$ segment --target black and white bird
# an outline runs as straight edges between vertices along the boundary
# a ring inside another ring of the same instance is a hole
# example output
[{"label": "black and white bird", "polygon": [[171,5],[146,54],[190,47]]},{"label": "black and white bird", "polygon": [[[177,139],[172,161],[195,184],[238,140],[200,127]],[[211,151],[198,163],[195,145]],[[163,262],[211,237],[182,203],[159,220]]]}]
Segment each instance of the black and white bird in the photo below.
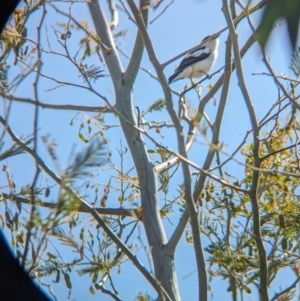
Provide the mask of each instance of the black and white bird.
[{"label": "black and white bird", "polygon": [[213,37],[211,36],[206,36],[202,41],[202,46],[191,52],[187,54],[176,69],[173,75],[169,77],[169,84],[180,79],[185,78],[198,78],[207,75],[209,71],[212,67],[217,59],[219,42],[218,36]]}]

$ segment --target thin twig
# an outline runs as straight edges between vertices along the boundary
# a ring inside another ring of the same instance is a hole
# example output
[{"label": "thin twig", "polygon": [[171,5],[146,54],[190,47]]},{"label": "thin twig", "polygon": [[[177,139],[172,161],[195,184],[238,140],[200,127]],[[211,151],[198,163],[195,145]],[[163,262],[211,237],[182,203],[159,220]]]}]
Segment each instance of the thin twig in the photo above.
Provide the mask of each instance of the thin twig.
[{"label": "thin twig", "polygon": [[96,282],[95,287],[96,289],[101,290],[101,292],[108,295],[114,299],[116,301],[124,301],[118,297],[117,294],[105,288],[104,285],[101,285],[97,283]]},{"label": "thin twig", "polygon": [[296,279],[290,286],[283,290],[279,293],[275,293],[274,297],[269,300],[272,301],[277,301],[275,300],[279,301],[280,300],[279,297],[288,292],[293,288],[295,288],[297,284],[300,280],[300,274]]},{"label": "thin twig", "polygon": [[[29,226],[27,230],[24,247],[24,250],[21,261],[21,265],[23,268],[25,267],[26,259],[29,249],[29,245],[32,233],[32,229],[34,226],[34,217],[36,206],[35,192],[35,188],[39,175],[41,171],[39,165],[35,160],[35,169],[36,169],[32,183],[30,188],[31,192],[31,201],[30,199],[31,207],[29,221]],[[39,98],[38,88],[38,84],[40,79],[40,71],[42,67],[42,52],[40,46],[38,46],[37,69],[35,80],[33,86],[35,102],[37,102]],[[38,143],[37,139],[38,139],[37,135],[39,118],[39,106],[35,106],[34,114],[33,129],[34,136],[33,137],[33,149],[36,154],[38,151]],[[37,27],[37,44],[41,46],[41,28],[45,18],[47,12],[45,6],[45,2],[43,2],[42,9],[42,13],[40,21]]]},{"label": "thin twig", "polygon": [[[277,78],[285,80],[292,82],[300,83],[300,80],[295,79],[287,77],[286,75],[275,75]],[[252,75],[264,75],[269,76],[273,78],[274,76],[273,74],[265,72],[260,72],[262,73],[252,73]]]},{"label": "thin twig", "polygon": [[156,16],[150,21],[149,20],[149,24],[151,24],[157,20],[160,16],[164,14],[169,7],[174,3],[174,0],[171,0],[170,3],[167,4],[160,13]]},{"label": "thin twig", "polygon": [[15,101],[23,103],[27,103],[33,105],[39,106],[44,109],[62,110],[66,110],[83,111],[88,112],[107,113],[111,113],[113,112],[109,106],[86,106],[78,105],[64,104],[60,105],[54,104],[45,103],[40,101],[35,101],[29,98],[25,98],[12,95],[9,95],[8,98],[11,102]]},{"label": "thin twig", "polygon": [[[114,208],[109,208],[105,207],[107,208],[94,208],[94,209],[98,214],[103,215],[112,215],[121,216],[126,217],[124,216],[133,217],[139,219],[141,218],[141,210],[137,209]],[[2,192],[1,193],[1,194],[4,198],[18,203],[31,204],[31,200],[26,197],[21,195],[12,194],[9,194]],[[57,208],[57,203],[47,202],[42,201],[38,200],[40,201],[36,201],[36,206],[44,207],[46,208],[53,209]],[[80,205],[76,210],[78,212],[85,213],[89,213],[89,212],[84,206]]]}]

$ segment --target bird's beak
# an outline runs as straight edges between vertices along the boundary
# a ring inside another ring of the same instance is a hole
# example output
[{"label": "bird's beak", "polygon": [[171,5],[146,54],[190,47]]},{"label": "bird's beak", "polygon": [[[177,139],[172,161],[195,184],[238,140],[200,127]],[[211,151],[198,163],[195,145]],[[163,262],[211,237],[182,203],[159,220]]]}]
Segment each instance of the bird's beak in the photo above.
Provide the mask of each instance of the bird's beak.
[{"label": "bird's beak", "polygon": [[215,35],[212,40],[216,39],[220,36],[220,32],[219,34]]}]

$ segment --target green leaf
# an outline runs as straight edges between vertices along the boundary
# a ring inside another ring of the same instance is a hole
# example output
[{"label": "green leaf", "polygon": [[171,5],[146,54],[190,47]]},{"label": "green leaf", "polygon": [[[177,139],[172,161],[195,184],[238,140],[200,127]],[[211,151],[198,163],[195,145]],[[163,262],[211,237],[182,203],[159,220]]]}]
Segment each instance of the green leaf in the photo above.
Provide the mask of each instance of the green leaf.
[{"label": "green leaf", "polygon": [[98,278],[98,271],[95,271],[93,275],[92,282],[95,283],[97,282]]},{"label": "green leaf", "polygon": [[85,44],[85,48],[82,59],[83,61],[86,57],[91,55],[90,43],[88,42],[86,42]]},{"label": "green leaf", "polygon": [[291,44],[295,50],[296,47],[296,43],[298,35],[298,28],[300,16],[300,0],[271,0],[273,1],[268,1],[260,24],[257,31],[259,37],[259,41],[264,48],[268,39],[273,28],[274,23],[280,18],[282,18],[286,20],[288,26],[288,30]]},{"label": "green leaf", "polygon": [[80,239],[83,240],[84,238],[84,228],[81,228],[80,235]]},{"label": "green leaf", "polygon": [[285,238],[283,238],[281,244],[281,248],[284,250],[288,249],[287,248],[287,239]]},{"label": "green leaf", "polygon": [[69,274],[63,271],[62,270],[64,277],[64,278],[67,288],[71,289],[72,287],[72,285]]},{"label": "green leaf", "polygon": [[165,100],[161,98],[160,98],[157,100],[148,107],[144,113],[143,111],[143,116],[147,113],[154,111],[161,111],[164,107],[165,109],[166,104]]},{"label": "green leaf", "polygon": [[46,253],[50,260],[52,259],[56,259],[56,256],[51,253],[52,252],[48,252]]},{"label": "green leaf", "polygon": [[60,279],[60,270],[57,270],[56,273],[56,277],[55,281],[52,282],[56,283],[59,283]]},{"label": "green leaf", "polygon": [[293,71],[296,77],[299,77],[300,75],[300,47],[298,47],[297,51],[295,53],[292,58],[289,68]]},{"label": "green leaf", "polygon": [[85,64],[83,67],[82,65],[81,72],[82,72],[79,77],[83,78],[84,82],[85,82],[88,80],[94,80],[94,82],[99,79],[105,77],[109,76],[105,74],[103,74],[104,70],[100,70],[102,69],[98,66],[92,65],[88,67]]},{"label": "green leaf", "polygon": [[93,286],[90,286],[89,290],[91,294],[95,294],[95,290],[94,290]]},{"label": "green leaf", "polygon": [[85,138],[82,133],[78,133],[78,136],[80,140],[86,143],[88,142]]},{"label": "green leaf", "polygon": [[146,151],[150,154],[155,154],[157,152],[154,150],[147,149],[149,150]]},{"label": "green leaf", "polygon": [[48,186],[45,191],[45,194],[44,195],[46,199],[50,194],[50,189]]},{"label": "green leaf", "polygon": [[280,214],[279,217],[279,224],[282,229],[286,228],[285,227],[285,219],[283,214]]},{"label": "green leaf", "polygon": [[65,173],[66,175],[66,180],[73,181],[80,178],[85,178],[90,175],[89,170],[92,167],[98,167],[103,165],[106,161],[104,157],[105,153],[103,150],[104,146],[102,142],[99,141],[99,139],[95,138],[88,145],[85,149],[76,155],[74,160],[72,164],[68,167]]}]

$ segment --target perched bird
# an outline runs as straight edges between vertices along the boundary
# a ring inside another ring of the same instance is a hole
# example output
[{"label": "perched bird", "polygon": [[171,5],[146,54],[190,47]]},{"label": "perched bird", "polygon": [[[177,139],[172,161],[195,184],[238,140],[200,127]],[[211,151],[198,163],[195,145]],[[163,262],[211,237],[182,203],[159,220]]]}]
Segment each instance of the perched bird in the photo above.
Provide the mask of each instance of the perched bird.
[{"label": "perched bird", "polygon": [[176,69],[173,75],[169,77],[169,84],[180,79],[185,78],[196,78],[201,77],[207,74],[217,59],[219,42],[218,36],[213,38],[210,36],[206,36],[202,41],[202,46],[191,52],[187,54]]}]

